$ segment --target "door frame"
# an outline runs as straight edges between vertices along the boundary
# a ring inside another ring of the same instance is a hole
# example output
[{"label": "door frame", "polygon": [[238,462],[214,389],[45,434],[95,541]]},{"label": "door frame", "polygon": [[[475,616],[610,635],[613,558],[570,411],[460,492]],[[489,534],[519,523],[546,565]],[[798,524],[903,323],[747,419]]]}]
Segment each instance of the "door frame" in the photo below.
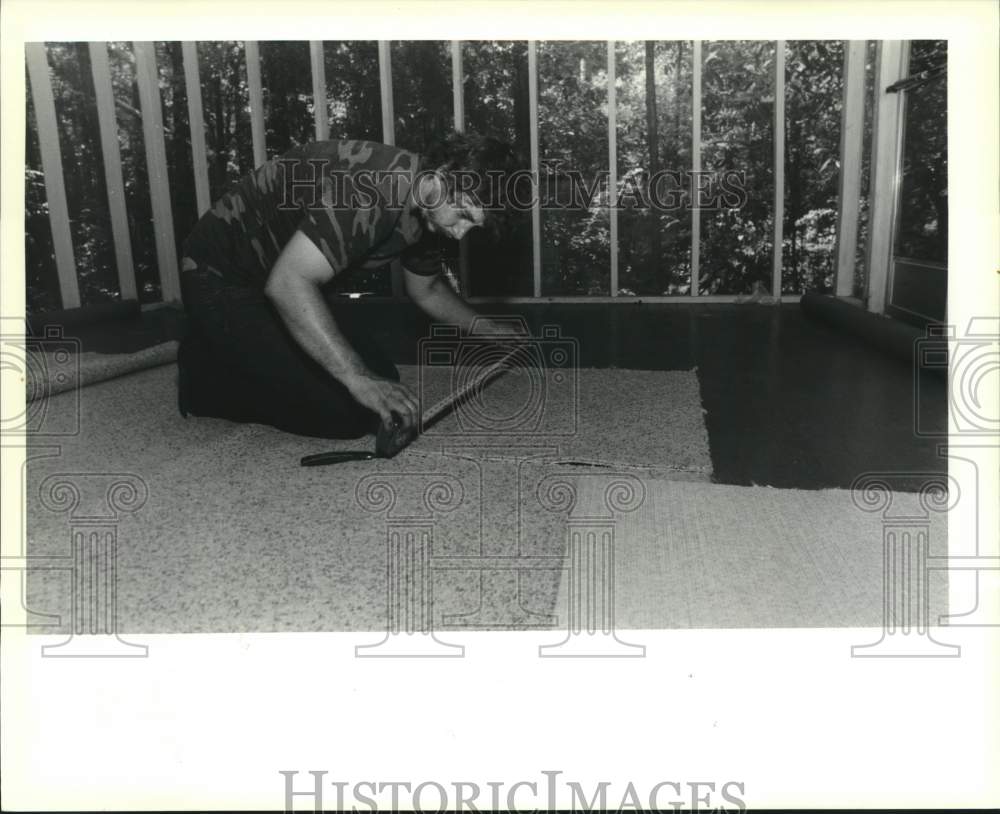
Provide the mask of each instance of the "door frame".
[{"label": "door frame", "polygon": [[905,89],[891,92],[886,89],[908,76],[911,42],[886,40],[879,42],[876,64],[875,104],[871,162],[873,182],[870,186],[869,208],[868,277],[866,284],[866,304],[869,311],[894,317],[924,326],[942,321],[892,303],[897,264],[920,267],[947,274],[947,263],[897,256],[894,252],[900,217],[900,202],[905,122]]}]

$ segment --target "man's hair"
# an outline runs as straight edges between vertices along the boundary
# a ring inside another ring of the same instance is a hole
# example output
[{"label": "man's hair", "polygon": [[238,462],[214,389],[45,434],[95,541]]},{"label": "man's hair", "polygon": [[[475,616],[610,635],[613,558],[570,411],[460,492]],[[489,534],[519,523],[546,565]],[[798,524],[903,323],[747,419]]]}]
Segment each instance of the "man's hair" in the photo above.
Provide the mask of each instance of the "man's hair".
[{"label": "man's hair", "polygon": [[459,184],[468,193],[474,196],[478,204],[486,208],[488,219],[496,219],[507,206],[507,178],[516,171],[523,168],[523,162],[510,145],[495,138],[467,132],[463,133],[452,131],[435,141],[424,152],[423,169],[436,171],[442,179],[449,199],[453,199]]}]

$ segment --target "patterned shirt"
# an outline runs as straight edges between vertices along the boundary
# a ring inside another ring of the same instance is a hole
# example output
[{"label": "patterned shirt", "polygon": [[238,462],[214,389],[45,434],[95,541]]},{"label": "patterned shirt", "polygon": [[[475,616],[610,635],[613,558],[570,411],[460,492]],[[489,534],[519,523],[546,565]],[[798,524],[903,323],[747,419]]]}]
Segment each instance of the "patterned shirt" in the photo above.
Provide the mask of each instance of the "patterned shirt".
[{"label": "patterned shirt", "polygon": [[350,140],[316,142],[298,147],[258,167],[221,198],[202,216],[183,245],[183,271],[205,265],[218,271],[229,285],[263,288],[280,253],[296,231],[302,231],[323,254],[336,275],[362,268],[376,268],[396,258],[412,273],[429,276],[441,271],[442,247],[440,240],[425,230],[410,193],[421,163],[419,155],[402,149],[368,141]]}]

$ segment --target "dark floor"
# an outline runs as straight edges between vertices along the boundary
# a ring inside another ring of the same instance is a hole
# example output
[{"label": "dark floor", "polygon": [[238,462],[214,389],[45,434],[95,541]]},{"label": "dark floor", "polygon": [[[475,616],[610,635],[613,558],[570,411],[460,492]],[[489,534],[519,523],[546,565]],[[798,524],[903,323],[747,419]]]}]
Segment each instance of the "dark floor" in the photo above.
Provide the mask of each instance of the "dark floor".
[{"label": "dark floor", "polygon": [[179,308],[159,307],[141,311],[136,304],[130,303],[133,307],[115,303],[121,307],[94,307],[34,316],[30,320],[32,335],[40,339],[46,336],[48,331],[56,329],[65,337],[78,340],[81,350],[102,353],[130,353],[181,337],[185,329],[185,315]]},{"label": "dark floor", "polygon": [[[946,438],[927,435],[947,427],[946,379],[935,374],[914,378],[910,365],[805,316],[797,302],[780,306],[657,304],[538,304],[479,307],[484,314],[522,315],[535,336],[546,326],[558,326],[561,336],[577,340],[580,366],[659,370],[697,368],[710,443],[715,480],[722,483],[797,488],[847,488],[864,472],[922,473],[947,471],[947,462],[936,450]],[[365,324],[399,364],[417,363],[418,340],[429,333],[429,321],[408,302],[338,301],[335,311],[342,322]],[[169,308],[143,312],[140,319],[72,328],[85,350],[126,352],[177,337],[184,327],[181,315]],[[919,409],[921,434],[913,426]]]}]

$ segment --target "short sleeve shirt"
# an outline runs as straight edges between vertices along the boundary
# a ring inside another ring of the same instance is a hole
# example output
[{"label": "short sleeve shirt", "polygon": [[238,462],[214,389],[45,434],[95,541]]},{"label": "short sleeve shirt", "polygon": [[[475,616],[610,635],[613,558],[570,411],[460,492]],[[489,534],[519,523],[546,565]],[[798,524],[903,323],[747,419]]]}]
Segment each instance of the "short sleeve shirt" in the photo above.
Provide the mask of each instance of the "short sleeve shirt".
[{"label": "short sleeve shirt", "polygon": [[184,244],[182,269],[205,265],[215,268],[229,284],[263,287],[285,244],[299,230],[319,249],[337,276],[361,268],[375,268],[398,258],[409,272],[422,275],[436,275],[442,268],[442,246],[437,237],[427,232],[413,201],[412,189],[420,166],[420,156],[407,150],[367,141],[345,140],[316,142],[301,146],[263,164],[226,193],[203,215]]}]

